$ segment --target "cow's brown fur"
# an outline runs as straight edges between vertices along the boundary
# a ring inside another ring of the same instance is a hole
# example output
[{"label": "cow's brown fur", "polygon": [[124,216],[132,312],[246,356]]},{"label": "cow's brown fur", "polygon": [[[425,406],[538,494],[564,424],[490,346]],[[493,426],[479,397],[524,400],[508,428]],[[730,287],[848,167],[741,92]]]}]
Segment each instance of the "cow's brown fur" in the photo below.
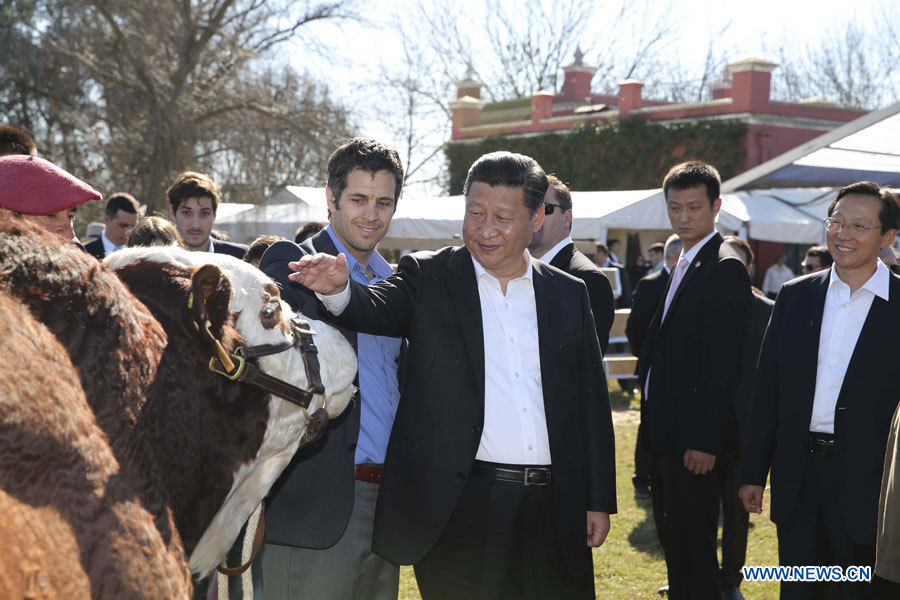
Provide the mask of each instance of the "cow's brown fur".
[{"label": "cow's brown fur", "polygon": [[[60,520],[75,530],[75,522],[112,537],[105,544],[109,552],[138,551],[146,556],[148,547],[128,548],[127,536],[116,536],[122,508],[106,512],[110,506],[121,507],[121,494],[135,502],[133,509],[151,513],[159,546],[152,551],[179,558],[176,571],[163,579],[181,584],[188,556],[230,489],[236,464],[252,459],[265,432],[268,409],[262,393],[225,380],[205,369],[210,356],[209,344],[192,328],[197,317],[209,317],[214,333],[230,352],[240,340],[228,312],[230,288],[225,276],[218,277],[207,301],[187,310],[187,296],[197,273],[171,266],[137,265],[122,272],[132,288],[150,307],[149,311],[113,274],[75,246],[19,220],[0,216],[0,289],[18,298],[62,343],[76,369],[79,383],[96,419],[94,437],[104,438],[110,461],[118,467],[105,491],[109,506],[85,501],[74,490],[66,497],[65,487],[54,487],[55,493],[39,499],[20,494],[2,500],[18,504],[24,512],[67,504],[91,509],[91,514],[59,511]],[[82,566],[96,588],[102,581],[128,579],[126,571],[109,570],[105,575],[92,572],[96,549],[86,552],[77,530],[73,538],[81,549]],[[43,455],[49,446],[67,456],[68,442],[50,437],[22,440],[27,452]],[[93,467],[76,462],[73,469],[87,479],[100,477]],[[44,387],[61,386],[59,381],[44,380]],[[180,597],[176,592],[145,597]],[[0,457],[8,448],[3,440]]]},{"label": "cow's brown fur", "polygon": [[[123,475],[107,440],[87,402],[68,353],[47,329],[36,321],[19,301],[0,291],[0,417],[0,597],[41,600],[95,598],[184,598],[190,594],[191,583],[185,556],[175,533],[175,543],[163,539],[152,515],[142,505],[140,494]],[[169,517],[168,530],[174,529]]]}]

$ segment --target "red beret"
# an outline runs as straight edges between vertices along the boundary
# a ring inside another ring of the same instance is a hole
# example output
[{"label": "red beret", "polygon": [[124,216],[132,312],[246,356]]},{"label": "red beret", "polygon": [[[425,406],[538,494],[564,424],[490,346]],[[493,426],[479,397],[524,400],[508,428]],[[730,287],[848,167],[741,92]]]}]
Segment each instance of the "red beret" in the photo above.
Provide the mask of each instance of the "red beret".
[{"label": "red beret", "polygon": [[0,156],[0,206],[23,214],[40,215],[58,212],[89,201],[101,199],[101,194],[90,186],[49,161],[35,156],[17,155]]}]

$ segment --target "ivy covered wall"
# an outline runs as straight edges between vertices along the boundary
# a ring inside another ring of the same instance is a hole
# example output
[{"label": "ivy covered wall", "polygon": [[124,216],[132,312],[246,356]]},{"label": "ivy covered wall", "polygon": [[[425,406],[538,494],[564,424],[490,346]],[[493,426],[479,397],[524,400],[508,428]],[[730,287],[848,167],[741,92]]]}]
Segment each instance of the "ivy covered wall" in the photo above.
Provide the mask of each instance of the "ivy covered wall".
[{"label": "ivy covered wall", "polygon": [[575,191],[645,189],[659,187],[665,174],[672,165],[687,159],[702,159],[716,166],[724,180],[744,171],[746,124],[735,120],[710,120],[674,123],[656,123],[636,118],[580,125],[567,134],[550,133],[533,136],[490,136],[476,142],[449,142],[444,148],[448,163],[449,178],[447,191],[451,195],[461,194],[468,169],[477,158],[488,152],[506,150],[532,156],[549,173],[555,173]]}]

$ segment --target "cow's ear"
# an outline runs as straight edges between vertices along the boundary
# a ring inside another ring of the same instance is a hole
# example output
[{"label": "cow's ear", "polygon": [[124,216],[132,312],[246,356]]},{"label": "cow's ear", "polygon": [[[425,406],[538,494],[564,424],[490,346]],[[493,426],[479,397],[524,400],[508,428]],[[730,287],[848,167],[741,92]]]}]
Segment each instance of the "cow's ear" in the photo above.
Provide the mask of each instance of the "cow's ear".
[{"label": "cow's ear", "polygon": [[192,276],[189,303],[189,317],[197,331],[203,331],[206,320],[210,321],[212,330],[217,336],[221,334],[221,329],[230,316],[231,285],[228,279],[216,265],[204,265],[195,271]]}]

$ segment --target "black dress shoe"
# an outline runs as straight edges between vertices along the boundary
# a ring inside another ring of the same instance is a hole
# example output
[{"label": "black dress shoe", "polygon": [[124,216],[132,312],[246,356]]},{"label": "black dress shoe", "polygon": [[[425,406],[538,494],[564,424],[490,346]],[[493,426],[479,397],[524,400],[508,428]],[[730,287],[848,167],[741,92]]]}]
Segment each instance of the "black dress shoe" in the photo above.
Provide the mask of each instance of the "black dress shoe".
[{"label": "black dress shoe", "polygon": [[636,485],[634,493],[635,499],[642,500],[651,498],[651,493],[648,485]]},{"label": "black dress shoe", "polygon": [[727,585],[722,588],[722,594],[723,600],[745,600],[737,585]]}]

